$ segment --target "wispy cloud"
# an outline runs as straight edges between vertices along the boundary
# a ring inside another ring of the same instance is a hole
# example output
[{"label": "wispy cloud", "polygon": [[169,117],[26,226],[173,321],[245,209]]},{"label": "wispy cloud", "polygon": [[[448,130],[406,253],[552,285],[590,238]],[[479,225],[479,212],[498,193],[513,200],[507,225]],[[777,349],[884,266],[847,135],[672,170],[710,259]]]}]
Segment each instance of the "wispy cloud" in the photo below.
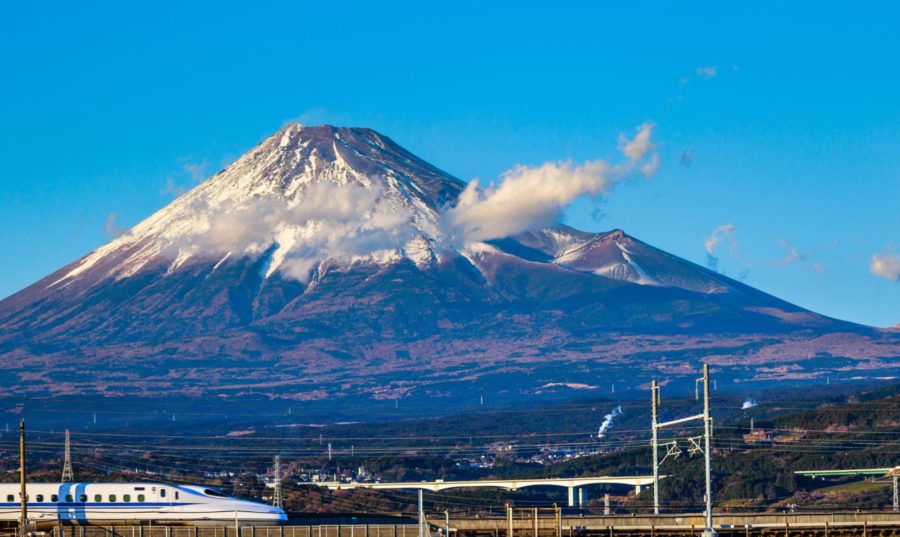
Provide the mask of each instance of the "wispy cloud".
[{"label": "wispy cloud", "polygon": [[872,274],[893,281],[900,281],[900,255],[889,253],[880,253],[872,256],[870,264],[870,270]]},{"label": "wispy cloud", "polygon": [[120,226],[117,222],[119,215],[118,211],[113,211],[108,214],[104,223],[104,232],[111,237],[115,238],[123,234],[127,229]]},{"label": "wispy cloud", "polygon": [[199,162],[185,162],[182,164],[182,168],[190,177],[193,182],[198,183],[205,179],[209,165],[208,159],[204,159]]},{"label": "wispy cloud", "polygon": [[696,75],[701,78],[707,80],[714,78],[718,72],[718,66],[712,65],[714,66],[702,66],[696,68]]},{"label": "wispy cloud", "polygon": [[806,255],[789,242],[783,238],[778,241],[786,250],[785,254],[783,256],[778,262],[779,265],[784,266],[799,262],[802,262],[806,260]]},{"label": "wispy cloud", "polygon": [[206,178],[210,164],[206,158],[199,161],[193,161],[186,158],[179,158],[181,171],[178,178],[170,176],[166,180],[165,186],[159,193],[176,197],[180,196],[188,190],[201,182]]},{"label": "wispy cloud", "polygon": [[183,194],[187,191],[187,188],[179,184],[176,184],[175,180],[171,177],[166,179],[166,184],[164,188],[159,193],[163,194],[173,195],[171,196],[177,197]]},{"label": "wispy cloud", "polygon": [[817,273],[822,274],[826,272],[826,265],[818,259],[822,254],[833,250],[838,247],[838,241],[833,240],[823,245],[815,245],[811,247],[802,249],[796,246],[785,238],[779,238],[777,242],[783,249],[783,254],[774,264],[779,267],[786,267],[792,265],[799,265],[810,268]]},{"label": "wispy cloud", "polygon": [[681,76],[678,80],[679,94],[674,97],[669,98],[669,102],[678,102],[682,101],[684,97],[683,92],[688,85],[695,79],[706,81],[711,80],[721,75],[729,69],[734,72],[739,71],[739,66],[734,63],[727,67],[721,67],[717,65],[697,66],[692,74]]},{"label": "wispy cloud", "polygon": [[716,254],[721,244],[727,244],[734,251],[737,247],[737,242],[735,236],[735,226],[731,223],[719,225],[704,241],[704,245],[706,252],[706,266],[712,270],[718,271],[719,258]]}]

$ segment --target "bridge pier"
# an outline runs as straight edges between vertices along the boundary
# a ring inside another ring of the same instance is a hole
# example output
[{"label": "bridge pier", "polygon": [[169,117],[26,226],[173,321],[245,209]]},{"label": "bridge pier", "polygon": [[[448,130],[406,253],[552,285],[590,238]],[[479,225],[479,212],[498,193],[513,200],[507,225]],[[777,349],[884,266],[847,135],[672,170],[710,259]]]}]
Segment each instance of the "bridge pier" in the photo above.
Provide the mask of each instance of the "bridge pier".
[{"label": "bridge pier", "polygon": [[568,507],[576,507],[576,496],[577,498],[577,506],[582,507],[586,506],[588,502],[588,494],[586,486],[579,487],[569,486],[568,488]]}]

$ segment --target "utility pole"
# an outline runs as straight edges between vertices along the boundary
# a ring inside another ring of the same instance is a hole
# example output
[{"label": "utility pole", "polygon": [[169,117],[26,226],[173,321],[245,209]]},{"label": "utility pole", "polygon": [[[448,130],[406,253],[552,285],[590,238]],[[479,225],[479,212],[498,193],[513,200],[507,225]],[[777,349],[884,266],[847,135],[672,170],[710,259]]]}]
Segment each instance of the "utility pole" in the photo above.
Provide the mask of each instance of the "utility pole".
[{"label": "utility pole", "polygon": [[713,528],[712,521],[712,497],[711,474],[711,433],[710,400],[709,365],[704,362],[703,372],[704,394],[704,402],[705,448],[705,469],[706,491],[706,528],[703,534],[706,537],[716,537],[717,534]]},{"label": "utility pole", "polygon": [[423,496],[423,490],[418,488],[418,514],[419,518],[418,537],[426,537],[425,528],[425,518]]},{"label": "utility pole", "polygon": [[[658,496],[656,492],[658,485],[658,459],[656,452],[658,445],[657,431],[662,428],[677,425],[696,420],[703,420],[705,444],[701,449],[699,442],[699,437],[690,439],[692,446],[688,453],[703,452],[705,457],[705,470],[706,492],[705,512],[706,526],[703,533],[703,537],[718,537],[712,525],[711,447],[712,421],[710,414],[710,388],[709,367],[707,363],[703,365],[703,377],[696,379],[695,386],[696,396],[699,400],[699,384],[703,382],[704,409],[702,413],[661,423],[657,419],[659,400],[659,385],[655,380],[652,385],[652,413],[653,429],[652,434],[654,470],[654,513],[658,514]],[[677,457],[680,453],[675,442],[665,444],[671,447],[662,462],[670,456]]]},{"label": "utility pole", "polygon": [[71,461],[71,455],[70,434],[68,428],[65,431],[64,466],[62,472],[61,482],[72,482],[74,479]]},{"label": "utility pole", "polygon": [[23,418],[20,422],[20,504],[21,508],[20,519],[20,537],[25,537],[28,533],[27,495],[26,484],[25,438],[25,422]]},{"label": "utility pole", "polygon": [[279,509],[283,508],[281,473],[281,462],[280,455],[276,455],[274,458],[274,473],[273,477],[274,481],[273,505]]},{"label": "utility pole", "polygon": [[898,477],[900,477],[897,473],[893,473],[892,477],[893,485],[893,511],[896,512],[900,511],[900,490],[898,490]]},{"label": "utility pole", "polygon": [[658,417],[657,412],[659,401],[659,388],[657,380],[653,380],[651,388],[651,403],[652,409],[651,413],[652,421],[652,453],[653,475],[653,495],[654,515],[659,515],[659,472],[658,449],[658,432],[657,427]]}]

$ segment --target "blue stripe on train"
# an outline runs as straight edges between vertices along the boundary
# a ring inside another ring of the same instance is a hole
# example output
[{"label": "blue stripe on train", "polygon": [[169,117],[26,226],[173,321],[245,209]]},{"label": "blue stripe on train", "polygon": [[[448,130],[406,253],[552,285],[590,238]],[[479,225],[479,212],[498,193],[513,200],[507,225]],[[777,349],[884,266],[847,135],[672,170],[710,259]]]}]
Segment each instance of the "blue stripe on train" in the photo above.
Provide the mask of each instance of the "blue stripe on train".
[{"label": "blue stripe on train", "polygon": [[[193,505],[198,505],[194,503],[183,502],[171,503],[143,502],[45,502],[41,503],[35,502],[28,502],[27,507],[50,507],[71,508],[95,506],[101,506],[105,507],[116,506],[131,507],[135,506],[150,507],[167,507]],[[0,508],[14,506],[18,508],[22,504],[19,502],[0,502]]]}]

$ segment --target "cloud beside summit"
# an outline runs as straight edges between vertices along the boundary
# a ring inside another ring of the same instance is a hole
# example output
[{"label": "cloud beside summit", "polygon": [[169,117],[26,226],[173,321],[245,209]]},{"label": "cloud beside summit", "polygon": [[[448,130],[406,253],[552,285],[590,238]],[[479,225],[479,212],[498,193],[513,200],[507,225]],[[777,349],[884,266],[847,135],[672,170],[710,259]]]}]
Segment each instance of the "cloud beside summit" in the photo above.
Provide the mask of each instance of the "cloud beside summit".
[{"label": "cloud beside summit", "polygon": [[478,180],[473,180],[460,196],[455,206],[447,210],[445,216],[445,229],[459,244],[505,237],[526,231],[545,227],[557,221],[562,211],[577,198],[583,195],[595,197],[608,194],[617,185],[635,175],[652,176],[658,168],[659,162],[655,144],[651,139],[653,124],[642,124],[632,139],[620,135],[619,148],[627,161],[617,165],[600,159],[577,164],[570,162],[550,162],[534,167],[519,165],[503,173],[499,183],[482,189]]}]

